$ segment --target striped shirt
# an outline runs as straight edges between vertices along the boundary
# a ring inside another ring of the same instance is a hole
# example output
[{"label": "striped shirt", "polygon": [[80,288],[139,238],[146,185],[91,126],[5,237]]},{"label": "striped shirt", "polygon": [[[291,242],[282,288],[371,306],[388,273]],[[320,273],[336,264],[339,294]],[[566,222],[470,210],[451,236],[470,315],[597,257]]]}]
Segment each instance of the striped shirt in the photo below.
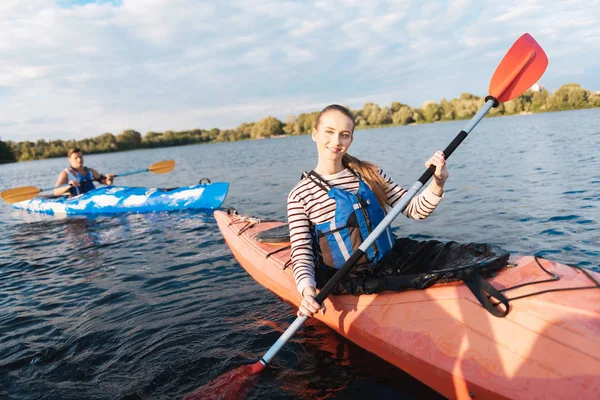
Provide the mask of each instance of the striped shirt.
[{"label": "striped shirt", "polygon": [[[291,242],[291,258],[293,272],[297,288],[300,293],[308,286],[316,286],[315,277],[315,258],[312,245],[312,230],[314,225],[334,220],[336,204],[321,187],[317,186],[311,179],[305,177],[290,191],[287,202],[288,219]],[[407,217],[415,219],[426,219],[440,202],[443,196],[438,196],[426,187],[420,194],[412,199],[404,211]],[[331,187],[336,187],[357,195],[359,185],[358,177],[346,168],[341,172],[323,177]],[[393,182],[392,177],[387,177],[380,168],[379,173],[387,183],[387,204],[392,207],[408,192]]]}]

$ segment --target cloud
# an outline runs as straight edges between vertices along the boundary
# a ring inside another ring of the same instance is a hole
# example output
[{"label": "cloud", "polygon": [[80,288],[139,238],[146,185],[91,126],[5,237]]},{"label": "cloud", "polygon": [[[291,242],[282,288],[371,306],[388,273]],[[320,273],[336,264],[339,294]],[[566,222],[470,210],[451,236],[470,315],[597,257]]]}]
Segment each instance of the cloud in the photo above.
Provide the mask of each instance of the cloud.
[{"label": "cloud", "polygon": [[290,27],[290,36],[297,38],[302,38],[319,30],[327,26],[327,22],[323,20],[316,21],[301,21],[298,27],[294,25]]},{"label": "cloud", "polygon": [[522,32],[531,32],[547,51],[551,62],[542,83],[551,90],[560,87],[566,77],[577,75],[577,79],[585,88],[600,90],[600,78],[593,72],[600,67],[600,6],[597,0],[547,3],[511,0],[504,2],[460,0],[420,2],[415,0],[377,1],[242,1],[147,0],[93,1],[3,0],[0,4],[0,55],[0,106],[13,125],[0,124],[0,137],[13,140],[85,137],[132,128],[141,132],[214,127],[227,128],[272,115],[284,120],[287,115],[310,111],[333,102],[358,106],[362,100],[384,104],[395,100],[417,106],[427,99],[453,98],[466,91],[484,96],[492,72],[506,50]]},{"label": "cloud", "polygon": [[534,2],[524,3],[519,7],[514,7],[514,4],[509,4],[504,6],[503,12],[498,14],[495,18],[492,19],[492,22],[501,23],[505,23],[511,21],[520,20],[524,18],[532,19],[539,15],[542,10],[543,5],[536,1],[532,1]]},{"label": "cloud", "polygon": [[25,121],[25,124],[31,124],[35,125],[44,124],[53,124],[66,122],[68,121],[64,118],[55,117],[49,116],[42,116],[34,118]]}]

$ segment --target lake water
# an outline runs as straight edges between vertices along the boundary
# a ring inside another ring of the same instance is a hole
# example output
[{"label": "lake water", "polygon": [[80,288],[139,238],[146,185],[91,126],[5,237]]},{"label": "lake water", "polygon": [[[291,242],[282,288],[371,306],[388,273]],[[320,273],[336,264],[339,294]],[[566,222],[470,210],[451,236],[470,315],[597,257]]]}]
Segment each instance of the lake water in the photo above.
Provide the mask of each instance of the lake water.
[{"label": "lake water", "polygon": [[[257,361],[294,319],[294,308],[253,281],[232,257],[210,212],[182,212],[70,218],[34,215],[15,210],[3,201],[0,205],[0,398],[97,399],[177,398],[236,366]],[[558,261],[600,270],[600,109],[484,119],[448,161],[450,173],[444,201],[426,221],[396,220],[393,227],[396,235],[464,242],[476,241],[497,244],[517,254],[537,254]],[[232,184],[224,207],[236,207],[241,213],[284,220],[287,194],[304,171],[316,166],[316,152],[309,136],[201,145],[86,156],[86,164],[102,172],[122,172],[143,168],[159,160],[175,158],[177,165],[171,175],[144,174],[119,178],[117,184],[160,187],[193,184],[203,177]],[[433,396],[423,385],[338,336],[322,324],[310,320],[248,394],[248,398],[420,398]],[[377,163],[402,186],[410,186],[424,170],[423,162],[437,149],[443,149],[464,125],[465,121],[358,131],[350,153]],[[55,159],[0,166],[0,189],[29,185],[51,187],[67,159]]]}]

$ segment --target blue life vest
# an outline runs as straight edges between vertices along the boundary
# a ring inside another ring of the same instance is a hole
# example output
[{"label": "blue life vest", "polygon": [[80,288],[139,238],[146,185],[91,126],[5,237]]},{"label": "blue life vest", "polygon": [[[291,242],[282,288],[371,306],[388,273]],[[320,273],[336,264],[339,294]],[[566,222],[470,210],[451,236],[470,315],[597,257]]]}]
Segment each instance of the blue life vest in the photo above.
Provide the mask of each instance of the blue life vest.
[{"label": "blue life vest", "polygon": [[[303,174],[328,193],[329,198],[333,199],[336,204],[334,220],[314,225],[313,237],[316,248],[324,264],[339,270],[372,231],[384,218],[386,214],[380,205],[371,189],[356,172],[349,170],[356,175],[359,181],[359,187],[356,195],[344,190],[330,186],[320,175],[313,171]],[[359,260],[357,264],[368,264],[372,267],[388,253],[394,245],[394,237],[389,225],[383,234],[378,237],[372,246],[368,248],[363,259]]]},{"label": "blue life vest", "polygon": [[80,182],[80,187],[71,187],[69,191],[71,196],[76,196],[95,189],[96,188],[93,182],[93,176],[91,170],[86,167],[87,174],[85,176],[81,174],[72,168],[64,169],[68,176],[68,181],[76,180]]}]

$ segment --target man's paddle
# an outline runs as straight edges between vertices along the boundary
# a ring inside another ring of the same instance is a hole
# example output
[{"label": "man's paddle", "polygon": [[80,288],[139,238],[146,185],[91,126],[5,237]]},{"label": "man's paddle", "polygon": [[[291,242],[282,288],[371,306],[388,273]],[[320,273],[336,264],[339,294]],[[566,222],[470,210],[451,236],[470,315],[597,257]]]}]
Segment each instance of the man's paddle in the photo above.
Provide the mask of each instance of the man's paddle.
[{"label": "man's paddle", "polygon": [[[6,190],[0,193],[0,197],[7,202],[11,204],[18,202],[29,200],[35,197],[41,192],[63,187],[69,186],[69,184],[65,184],[59,186],[47,188],[39,188],[31,186],[20,187]],[[150,172],[157,174],[170,173],[174,168],[175,164],[175,160],[166,160],[164,161],[156,162],[146,169],[142,169],[134,171],[121,173],[113,176],[115,177],[119,177],[141,173]],[[99,181],[104,177],[95,180]],[[81,182],[89,181],[87,179]]]},{"label": "man's paddle", "polygon": [[[449,158],[454,151],[491,108],[518,96],[537,82],[544,72],[549,62],[544,51],[531,35],[525,33],[511,47],[497,68],[490,82],[489,93],[483,106],[448,146],[444,151],[445,159]],[[219,377],[184,397],[186,399],[225,398],[230,398],[236,393],[225,389],[246,387],[245,382],[252,382],[251,376],[263,370],[304,323],[308,317],[302,316],[296,319],[259,361],[251,365],[245,365]],[[435,172],[435,167],[431,166],[421,176],[353,254],[320,291],[314,299],[321,304],[378,237],[404,209]]]}]

